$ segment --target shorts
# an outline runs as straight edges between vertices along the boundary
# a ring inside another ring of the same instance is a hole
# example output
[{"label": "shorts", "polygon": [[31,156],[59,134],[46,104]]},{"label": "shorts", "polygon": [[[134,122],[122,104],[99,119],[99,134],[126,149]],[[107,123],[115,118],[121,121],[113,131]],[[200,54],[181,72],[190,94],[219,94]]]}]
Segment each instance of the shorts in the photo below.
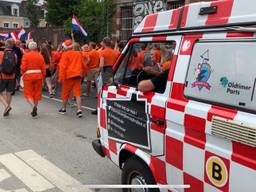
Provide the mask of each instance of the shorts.
[{"label": "shorts", "polygon": [[0,79],[0,93],[5,92],[3,91],[9,92],[11,93],[15,91],[16,87],[16,79]]},{"label": "shorts", "polygon": [[42,96],[42,87],[43,83],[41,79],[36,80],[30,79],[32,80],[24,80],[24,97],[27,99],[31,99],[35,101],[37,101],[41,100]]},{"label": "shorts", "polygon": [[98,76],[98,69],[96,68],[94,69],[89,69],[88,72],[87,79],[88,81],[92,81],[93,79],[95,82]]},{"label": "shorts", "polygon": [[103,68],[102,77],[103,85],[110,85],[112,83],[113,73],[112,67],[105,67]]},{"label": "shorts", "polygon": [[65,79],[62,83],[62,99],[63,101],[67,101],[69,98],[71,91],[73,91],[73,95],[74,97],[78,97],[81,96],[81,77],[76,77],[78,78]]},{"label": "shorts", "polygon": [[50,70],[48,69],[46,69],[46,78],[50,78],[52,75]]}]

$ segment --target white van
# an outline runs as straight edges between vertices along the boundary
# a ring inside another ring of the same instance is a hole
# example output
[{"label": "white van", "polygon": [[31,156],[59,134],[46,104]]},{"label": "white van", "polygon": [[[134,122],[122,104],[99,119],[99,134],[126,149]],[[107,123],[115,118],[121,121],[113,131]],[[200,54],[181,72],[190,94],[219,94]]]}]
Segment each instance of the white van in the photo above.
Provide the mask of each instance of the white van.
[{"label": "white van", "polygon": [[[256,192],[256,81],[256,40],[255,36],[256,28],[256,1],[250,0],[220,0],[211,2],[203,2],[187,5],[179,9],[157,13],[146,17],[136,30],[114,67],[113,85],[103,87],[99,96],[98,107],[98,133],[99,139],[93,142],[93,147],[100,155],[108,158],[122,169],[122,184],[129,184],[190,185],[189,189],[176,189],[177,191],[194,192]],[[154,84],[155,89],[145,93],[138,91],[138,84],[142,81],[150,79]],[[147,65],[151,65],[151,69],[158,70],[158,76],[156,77],[141,69]],[[168,191],[165,189],[139,189],[139,191]],[[161,72],[168,74],[164,79]],[[156,81],[157,77],[161,77],[161,81]],[[150,54],[151,63],[147,60]],[[123,191],[133,191],[131,188]]]}]

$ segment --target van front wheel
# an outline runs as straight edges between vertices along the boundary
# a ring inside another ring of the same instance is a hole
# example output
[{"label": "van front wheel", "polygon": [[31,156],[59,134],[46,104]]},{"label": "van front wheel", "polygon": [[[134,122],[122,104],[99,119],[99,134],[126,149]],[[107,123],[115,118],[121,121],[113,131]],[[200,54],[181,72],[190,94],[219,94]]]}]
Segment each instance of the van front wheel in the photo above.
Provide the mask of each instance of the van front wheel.
[{"label": "van front wheel", "polygon": [[[122,184],[127,185],[155,185],[156,183],[154,178],[150,170],[146,164],[141,160],[135,157],[135,156],[133,157],[132,157],[126,161],[122,170]],[[123,189],[123,192],[159,192],[159,189],[154,189],[141,188],[137,189]]]}]

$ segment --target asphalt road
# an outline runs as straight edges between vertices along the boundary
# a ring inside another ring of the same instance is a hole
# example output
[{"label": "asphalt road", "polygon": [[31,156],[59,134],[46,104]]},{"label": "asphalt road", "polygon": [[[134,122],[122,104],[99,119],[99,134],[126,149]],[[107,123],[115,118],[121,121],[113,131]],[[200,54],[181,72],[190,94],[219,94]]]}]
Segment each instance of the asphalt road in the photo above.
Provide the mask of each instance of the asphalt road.
[{"label": "asphalt road", "polygon": [[[81,184],[119,184],[121,171],[113,164],[109,160],[99,157],[94,151],[91,145],[91,141],[95,138],[96,132],[96,116],[91,115],[90,111],[84,109],[84,115],[83,119],[78,119],[75,115],[76,109],[69,107],[66,115],[61,115],[57,113],[60,106],[59,101],[44,98],[39,107],[39,117],[33,120],[30,116],[30,110],[28,105],[20,94],[14,96],[13,105],[13,110],[10,117],[6,119],[0,117],[0,192],[10,191],[21,192],[45,191],[49,192],[58,191],[73,191],[67,189],[65,185],[74,186]],[[86,100],[92,105],[89,107],[94,107],[97,99],[89,98],[84,98],[86,104]],[[0,112],[4,108],[0,105]]]}]

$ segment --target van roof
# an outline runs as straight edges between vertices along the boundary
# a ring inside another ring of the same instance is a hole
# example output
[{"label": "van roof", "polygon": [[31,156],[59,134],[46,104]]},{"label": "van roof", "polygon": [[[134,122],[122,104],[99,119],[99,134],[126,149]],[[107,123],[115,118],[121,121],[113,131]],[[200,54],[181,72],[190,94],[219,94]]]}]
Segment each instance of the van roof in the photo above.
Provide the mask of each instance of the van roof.
[{"label": "van roof", "polygon": [[206,2],[202,2],[189,4],[174,10],[165,11],[149,15],[145,17],[138,27],[134,30],[134,35],[149,33],[169,32],[171,31],[196,29],[211,28],[231,26],[236,26],[251,25],[256,24],[256,1],[248,0],[216,0],[218,1]]}]

